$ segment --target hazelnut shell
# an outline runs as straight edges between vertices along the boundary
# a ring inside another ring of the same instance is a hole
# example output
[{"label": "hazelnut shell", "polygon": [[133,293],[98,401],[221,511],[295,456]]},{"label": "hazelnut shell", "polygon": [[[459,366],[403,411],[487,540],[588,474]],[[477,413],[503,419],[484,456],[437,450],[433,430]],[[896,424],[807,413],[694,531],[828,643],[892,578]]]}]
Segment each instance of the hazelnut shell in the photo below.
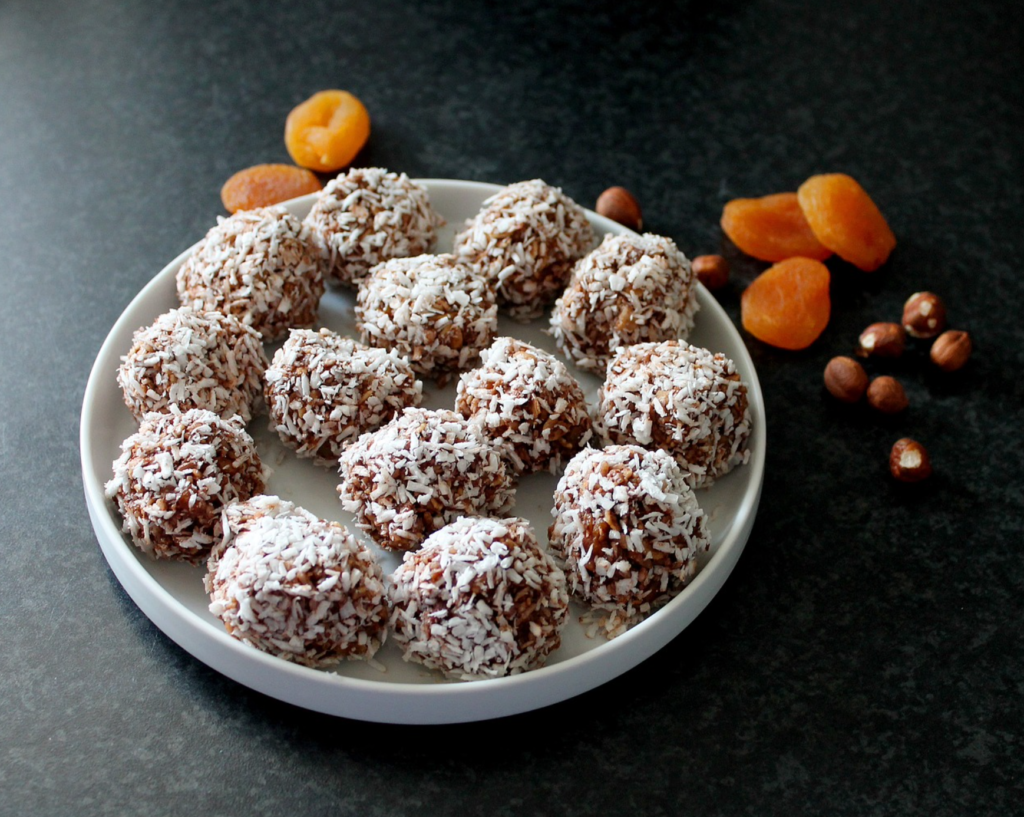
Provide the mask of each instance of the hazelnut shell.
[{"label": "hazelnut shell", "polygon": [[599,197],[596,204],[597,213],[638,232],[642,230],[643,222],[641,208],[635,197],[626,188],[616,186],[606,189]]},{"label": "hazelnut shell", "polygon": [[956,330],[948,330],[937,337],[933,343],[930,352],[930,357],[933,363],[945,372],[955,372],[964,366],[971,355],[973,346],[970,336],[967,332]]},{"label": "hazelnut shell", "polygon": [[899,381],[890,376],[884,375],[875,378],[867,387],[867,402],[874,409],[885,414],[896,414],[905,410],[909,404],[905,391]]},{"label": "hazelnut shell", "polygon": [[701,255],[693,259],[692,264],[693,272],[701,283],[710,290],[718,290],[727,284],[730,272],[728,261],[720,255]]},{"label": "hazelnut shell", "polygon": [[868,385],[868,377],[861,364],[852,358],[844,356],[838,356],[829,361],[824,372],[824,383],[826,388],[832,396],[843,402],[850,403],[856,403],[862,398]]}]

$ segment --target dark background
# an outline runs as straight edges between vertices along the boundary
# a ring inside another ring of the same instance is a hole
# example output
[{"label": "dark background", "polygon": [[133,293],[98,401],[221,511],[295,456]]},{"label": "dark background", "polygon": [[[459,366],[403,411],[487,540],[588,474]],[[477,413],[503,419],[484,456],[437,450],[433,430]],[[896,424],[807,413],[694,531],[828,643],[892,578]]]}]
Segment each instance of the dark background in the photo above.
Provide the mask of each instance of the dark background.
[{"label": "dark background", "polygon": [[[1022,8],[1019,2],[940,2],[504,3],[0,2],[0,813],[9,814],[587,815],[598,814],[1004,815],[1024,812],[1024,534],[1024,370]],[[287,111],[318,89],[347,88],[365,101],[373,119],[372,137],[356,164],[384,166],[416,176],[505,182],[542,177],[588,207],[612,183],[633,189],[644,207],[647,229],[672,236],[689,256],[722,250],[733,263],[733,279],[719,299],[738,324],[741,289],[766,265],[744,258],[723,239],[717,220],[727,199],[793,190],[813,172],[845,171],[860,180],[887,216],[899,243],[888,265],[868,276],[833,260],[833,318],[822,338],[804,353],[776,351],[745,335],[762,379],[769,425],[766,483],[756,527],[734,575],[697,621],[656,656],[609,685],[543,711],[475,725],[415,728],[367,724],[314,714],[268,699],[214,673],[164,637],[127,598],[102,557],[86,514],[80,475],[78,424],[87,373],[105,335],[133,296],[163,265],[200,238],[220,214],[219,187],[234,171],[255,163],[289,161],[281,136]],[[896,366],[912,406],[892,421],[832,403],[820,384],[827,359],[850,350],[868,322],[898,319],[905,297],[923,288],[944,296],[953,326],[971,331],[977,352],[955,377],[932,373],[920,343]],[[936,475],[916,488],[894,483],[886,469],[889,446],[900,436],[915,436],[931,449]]]}]

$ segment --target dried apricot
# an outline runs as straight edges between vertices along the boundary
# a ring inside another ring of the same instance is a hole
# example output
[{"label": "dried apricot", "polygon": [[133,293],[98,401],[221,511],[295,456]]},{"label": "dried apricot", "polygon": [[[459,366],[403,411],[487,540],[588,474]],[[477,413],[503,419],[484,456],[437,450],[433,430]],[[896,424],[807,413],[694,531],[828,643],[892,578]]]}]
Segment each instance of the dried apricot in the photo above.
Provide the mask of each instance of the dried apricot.
[{"label": "dried apricot", "polygon": [[800,257],[795,257],[777,263],[765,271],[750,284],[741,296],[741,315],[743,327],[754,336],[771,345],[785,349],[797,350],[806,348],[818,338],[827,326],[830,315],[830,274],[828,268],[818,260]]},{"label": "dried apricot", "polygon": [[803,213],[796,193],[779,193],[760,198],[734,199],[725,205],[721,219],[721,227],[726,234],[741,251],[757,259],[774,262],[797,256],[820,260],[824,260],[832,254],[816,237]]},{"label": "dried apricot", "polygon": [[896,239],[880,210],[857,181],[844,173],[813,175],[798,188],[799,203],[815,235],[821,243],[845,260],[865,271],[874,271],[884,263],[895,246]]},{"label": "dried apricot", "polygon": [[247,168],[236,173],[228,179],[221,189],[221,198],[226,209],[232,213],[269,206],[303,195],[316,192],[321,189],[321,183],[315,174],[306,169],[284,164],[262,164]]},{"label": "dried apricot", "polygon": [[285,121],[285,143],[289,154],[298,165],[320,172],[333,172],[350,164],[368,139],[370,131],[370,117],[363,103],[348,91],[326,90],[317,93],[293,109]]}]

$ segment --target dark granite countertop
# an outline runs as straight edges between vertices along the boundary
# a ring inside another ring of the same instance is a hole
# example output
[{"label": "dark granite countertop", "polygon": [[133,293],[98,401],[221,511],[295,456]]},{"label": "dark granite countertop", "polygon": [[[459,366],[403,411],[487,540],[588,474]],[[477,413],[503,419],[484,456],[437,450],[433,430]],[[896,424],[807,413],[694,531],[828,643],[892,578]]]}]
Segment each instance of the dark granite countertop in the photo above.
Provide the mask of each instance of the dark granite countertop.
[{"label": "dark granite countertop", "polygon": [[[557,3],[276,3],[5,0],[0,6],[0,362],[0,814],[179,814],[488,815],[599,814],[1003,815],[1024,812],[1024,322],[1024,80],[1020,3],[887,2]],[[218,189],[232,172],[254,163],[288,161],[282,140],[284,116],[295,103],[328,86],[353,90],[372,112],[373,136],[356,161],[429,177],[506,183],[541,176],[587,206],[610,184],[629,187],[643,204],[648,230],[672,236],[689,256],[724,251],[734,272],[719,301],[738,324],[740,292],[766,265],[744,257],[724,239],[717,222],[727,199],[791,190],[813,173],[843,170],[859,179],[882,208],[900,242],[886,267],[868,276],[832,260],[833,317],[821,339],[803,353],[775,350],[744,334],[763,385],[769,430],[766,478],[758,520],[737,569],[697,621],[652,658],[606,685],[548,709],[483,723],[437,727],[382,726],[315,714],[252,692],[201,664],[155,628],[123,591],[100,552],[84,503],[77,429],[86,379],[103,338],[130,300],[163,265],[201,237],[222,211]],[[945,297],[953,326],[971,331],[977,352],[954,377],[932,372],[920,343],[894,367],[911,400],[908,412],[888,421],[829,400],[820,373],[871,321],[898,319],[905,297],[925,288]],[[933,479],[915,487],[894,482],[886,472],[889,446],[902,435],[924,440],[936,465]]]}]

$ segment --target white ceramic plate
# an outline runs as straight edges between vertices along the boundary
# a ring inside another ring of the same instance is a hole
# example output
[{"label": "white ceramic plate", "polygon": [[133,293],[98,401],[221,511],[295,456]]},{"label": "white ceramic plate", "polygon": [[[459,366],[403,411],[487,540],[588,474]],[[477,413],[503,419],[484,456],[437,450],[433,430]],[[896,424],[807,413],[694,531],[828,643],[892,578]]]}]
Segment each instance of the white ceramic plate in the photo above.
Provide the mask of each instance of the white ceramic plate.
[{"label": "white ceramic plate", "polygon": [[[691,342],[731,356],[748,387],[753,420],[750,461],[697,495],[711,519],[712,548],[696,578],[676,598],[639,625],[612,641],[587,637],[576,606],[561,646],[544,667],[514,677],[466,682],[444,681],[440,675],[404,661],[390,642],[377,655],[386,672],[356,660],[328,670],[314,670],[267,655],[230,637],[207,608],[201,568],[152,560],[137,550],[121,532],[121,521],[103,489],[124,439],[137,430],[114,377],[121,357],[129,349],[134,331],[176,306],[175,273],[191,249],[171,262],[137,295],[115,324],[97,356],[85,393],[81,424],[81,450],[86,501],[100,546],[115,575],[138,606],[168,636],[205,664],[245,685],[273,697],[312,710],[369,721],[397,723],[447,723],[488,719],[526,711],[564,700],[602,684],[643,661],[682,631],[714,597],[736,564],[752,528],[761,491],[765,452],[765,418],[761,392],[751,359],[729,317],[702,286],[697,294],[701,305]],[[336,473],[293,456],[269,430],[265,414],[249,424],[264,459],[274,470],[267,491],[297,502],[316,514],[354,526],[336,496]],[[454,229],[478,211],[483,200],[500,188],[494,185],[448,180],[422,180],[436,208],[449,220],[439,239],[438,252],[450,250]],[[513,513],[528,518],[545,544],[556,477],[540,473],[521,480]],[[334,288],[325,293],[320,310],[320,325],[355,336],[352,292]],[[526,326],[501,318],[498,333],[512,335],[556,353],[544,320]],[[453,407],[455,381],[442,390],[425,382],[426,407]],[[588,211],[597,234],[625,232],[622,226]],[[599,385],[596,377],[573,369],[592,403]],[[307,195],[285,205],[302,218],[315,198]],[[387,572],[398,564],[398,556],[378,551]]]}]

